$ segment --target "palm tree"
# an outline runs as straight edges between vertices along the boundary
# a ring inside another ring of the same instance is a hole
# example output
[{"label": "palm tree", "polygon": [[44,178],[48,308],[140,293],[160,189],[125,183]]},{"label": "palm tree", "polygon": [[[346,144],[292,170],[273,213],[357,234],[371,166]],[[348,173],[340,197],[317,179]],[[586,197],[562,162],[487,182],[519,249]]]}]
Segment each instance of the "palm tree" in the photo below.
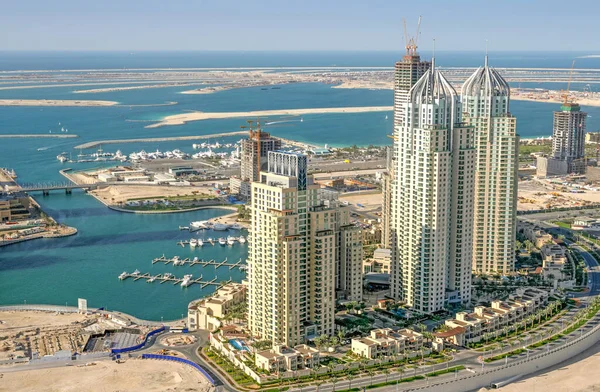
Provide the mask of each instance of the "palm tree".
[{"label": "palm tree", "polygon": [[367,372],[370,378],[370,386],[373,385],[373,381],[372,380],[375,373],[373,370],[368,370],[368,372]]},{"label": "palm tree", "polygon": [[333,392],[335,392],[335,385],[337,381],[337,377],[333,376],[332,376],[330,380],[333,385]]},{"label": "palm tree", "polygon": [[386,378],[385,376],[385,380],[386,384],[388,382],[388,378],[390,373],[390,370],[386,368],[387,369],[383,369],[382,373],[385,374]]},{"label": "palm tree", "polygon": [[340,329],[341,330],[338,330],[337,334],[338,340],[339,338],[340,343],[344,341],[345,337],[345,333]]},{"label": "palm tree", "polygon": [[352,380],[356,377],[351,373],[347,375],[347,379],[349,383],[349,385],[348,389],[352,389]]}]

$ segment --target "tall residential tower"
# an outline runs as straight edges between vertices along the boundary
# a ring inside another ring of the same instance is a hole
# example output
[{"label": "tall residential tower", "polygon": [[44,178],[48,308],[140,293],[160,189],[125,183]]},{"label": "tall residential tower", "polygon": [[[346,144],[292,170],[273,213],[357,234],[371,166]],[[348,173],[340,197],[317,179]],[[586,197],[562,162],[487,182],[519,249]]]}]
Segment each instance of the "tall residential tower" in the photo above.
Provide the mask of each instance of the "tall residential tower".
[{"label": "tall residential tower", "polygon": [[407,305],[417,310],[428,313],[443,309],[445,301],[466,302],[470,301],[471,279],[475,149],[474,131],[472,127],[462,125],[462,109],[456,92],[440,71],[435,69],[433,64],[411,88],[406,102],[399,105],[400,113],[394,136],[395,174],[391,204],[392,214],[391,225],[392,258],[391,291],[393,297],[405,301]]},{"label": "tall residential tower", "polygon": [[325,200],[307,172],[307,157],[302,154],[283,152],[268,152],[268,168],[261,172],[259,180],[252,183],[251,213],[251,226],[249,234],[248,275],[248,325],[253,335],[280,344],[291,346],[302,343],[308,338],[325,334],[331,336],[334,332],[335,298],[336,291],[343,291],[349,298],[360,300],[362,291],[361,269],[362,257],[362,248],[359,229],[350,225],[350,212],[348,207],[342,207],[336,200]]},{"label": "tall residential tower", "polygon": [[518,152],[519,138],[516,132],[516,120],[510,113],[510,88],[508,84],[496,70],[488,66],[487,54],[484,66],[476,70],[463,85],[461,91],[464,122],[475,128],[475,143],[477,149],[475,191],[475,206],[473,262],[472,269],[477,273],[508,273],[515,270],[515,249],[518,169]]}]

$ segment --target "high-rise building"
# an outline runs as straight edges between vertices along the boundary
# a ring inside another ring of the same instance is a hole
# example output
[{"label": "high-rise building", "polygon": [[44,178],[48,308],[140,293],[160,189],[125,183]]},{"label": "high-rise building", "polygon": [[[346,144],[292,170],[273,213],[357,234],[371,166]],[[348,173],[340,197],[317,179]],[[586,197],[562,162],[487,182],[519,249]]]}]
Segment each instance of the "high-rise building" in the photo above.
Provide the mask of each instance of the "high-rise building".
[{"label": "high-rise building", "polygon": [[239,188],[239,194],[247,198],[251,196],[250,186],[251,182],[258,180],[258,176],[260,171],[265,169],[267,162],[267,156],[269,151],[276,151],[281,149],[282,144],[281,139],[273,137],[268,133],[260,130],[260,129],[250,131],[250,136],[241,141],[241,176],[234,188]]},{"label": "high-rise building", "polygon": [[554,114],[552,144],[552,153],[550,157],[537,157],[537,177],[544,177],[556,175],[579,174],[585,174],[586,170],[585,153],[586,126],[587,112],[582,112],[580,106],[576,103],[565,100],[560,111],[555,111]]},{"label": "high-rise building", "polygon": [[332,335],[334,331],[335,299],[336,291],[342,292],[349,297],[359,299],[362,292],[361,276],[362,248],[360,241],[360,231],[350,225],[350,212],[348,207],[340,206],[337,201],[323,195],[307,173],[307,156],[302,154],[270,151],[266,171],[261,171],[259,180],[252,183],[251,214],[251,226],[249,234],[248,275],[248,325],[253,335],[269,340],[275,344],[294,345],[305,342],[306,338],[323,334]]},{"label": "high-rise building", "polygon": [[394,144],[396,177],[393,182],[391,231],[392,253],[391,294],[416,310],[428,313],[442,309],[447,301],[470,302],[471,280],[475,144],[473,128],[462,124],[462,109],[456,92],[440,71],[435,69],[433,64],[410,89],[408,101],[400,105],[401,114],[398,118],[400,125],[395,129]]},{"label": "high-rise building", "polygon": [[[404,104],[408,102],[410,89],[430,67],[431,63],[426,61],[422,61],[418,53],[416,43],[407,41],[406,52],[401,61],[396,62],[394,74],[394,109],[393,138],[397,137],[398,128],[402,125],[405,114]],[[393,186],[395,179],[396,154],[397,150],[393,148],[388,151],[387,162],[387,167],[388,171],[383,177],[382,224],[382,246],[386,248],[390,247],[392,242],[390,227],[394,211],[391,210],[391,199],[397,198],[397,195],[392,193],[397,189]]]},{"label": "high-rise building", "polygon": [[515,265],[516,218],[517,202],[518,156],[519,137],[516,132],[516,118],[510,114],[510,88],[508,84],[496,70],[488,66],[487,54],[484,66],[476,70],[462,86],[461,93],[463,112],[463,122],[475,128],[475,144],[477,149],[475,191],[473,270],[477,273],[506,273],[514,271]]}]

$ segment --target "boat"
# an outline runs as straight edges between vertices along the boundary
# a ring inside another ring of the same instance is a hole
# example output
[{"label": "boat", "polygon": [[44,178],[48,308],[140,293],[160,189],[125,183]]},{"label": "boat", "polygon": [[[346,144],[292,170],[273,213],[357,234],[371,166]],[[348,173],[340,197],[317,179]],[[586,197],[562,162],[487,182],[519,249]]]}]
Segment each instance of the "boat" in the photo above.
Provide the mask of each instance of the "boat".
[{"label": "boat", "polygon": [[244,236],[240,236],[238,240],[240,243],[241,244],[247,243],[246,242],[246,238]]},{"label": "boat", "polygon": [[214,245],[214,241],[215,242],[213,238],[208,238],[207,241],[208,242],[212,245]]},{"label": "boat", "polygon": [[140,272],[137,268],[131,275],[136,276],[140,274]]},{"label": "boat", "polygon": [[180,259],[179,256],[174,256],[173,261],[173,265],[175,266],[182,265],[184,264],[183,260]]},{"label": "boat", "polygon": [[190,239],[190,247],[195,248],[198,244],[196,239],[195,238],[191,238],[193,239]]},{"label": "boat", "polygon": [[204,241],[202,239],[198,239],[197,241],[197,245],[198,247],[202,247],[204,245]]},{"label": "boat", "polygon": [[181,283],[181,286],[184,287],[188,287],[191,283],[191,279],[193,275],[191,274],[187,274],[186,276],[185,274]]},{"label": "boat", "polygon": [[189,230],[189,227],[185,226],[179,226],[179,230]]},{"label": "boat", "polygon": [[248,266],[246,265],[240,265],[239,268],[240,271],[246,271],[248,268]]},{"label": "boat", "polygon": [[201,229],[205,229],[207,228],[207,224],[206,226],[207,221],[197,221],[193,222],[190,222],[189,227],[192,228]]},{"label": "boat", "polygon": [[124,272],[120,274],[118,278],[121,280],[123,280],[127,278],[127,274],[128,273]]},{"label": "boat", "polygon": [[220,239],[219,237],[219,241],[218,239],[220,245],[225,246],[227,242],[225,238],[221,237]]},{"label": "boat", "polygon": [[192,261],[193,262],[198,262],[199,260],[199,258],[198,257],[194,257]]},{"label": "boat", "polygon": [[164,273],[162,277],[163,279],[167,279],[173,277],[173,274],[171,273]]},{"label": "boat", "polygon": [[230,224],[229,229],[234,230],[239,230],[243,229],[243,225],[242,227],[239,223],[235,223],[231,225]]},{"label": "boat", "polygon": [[158,276],[156,276],[149,278],[147,281],[147,283],[151,283],[155,281],[156,280]]},{"label": "boat", "polygon": [[388,118],[387,114],[385,117],[386,121]]},{"label": "boat", "polygon": [[235,242],[235,239],[232,237],[228,237],[227,239],[227,243],[229,246],[233,246]]},{"label": "boat", "polygon": [[218,231],[224,231],[228,229],[229,227],[229,225],[220,223],[215,223],[212,228],[213,230]]}]

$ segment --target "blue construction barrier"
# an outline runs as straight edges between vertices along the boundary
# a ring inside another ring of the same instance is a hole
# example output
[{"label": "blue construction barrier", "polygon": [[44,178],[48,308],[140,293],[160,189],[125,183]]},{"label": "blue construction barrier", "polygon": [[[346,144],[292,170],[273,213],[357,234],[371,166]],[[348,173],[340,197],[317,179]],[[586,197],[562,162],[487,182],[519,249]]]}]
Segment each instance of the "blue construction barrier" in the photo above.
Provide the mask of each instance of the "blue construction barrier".
[{"label": "blue construction barrier", "polygon": [[172,356],[155,354],[142,354],[142,359],[151,359],[166,360],[183,363],[192,366],[203,374],[214,387],[216,381],[199,365],[189,360]]},{"label": "blue construction barrier", "polygon": [[147,342],[149,338],[156,334],[163,332],[165,329],[164,325],[160,328],[152,331],[147,334],[143,342],[131,347],[112,349],[111,352],[113,354],[118,354],[133,351],[138,350],[144,347]]}]

